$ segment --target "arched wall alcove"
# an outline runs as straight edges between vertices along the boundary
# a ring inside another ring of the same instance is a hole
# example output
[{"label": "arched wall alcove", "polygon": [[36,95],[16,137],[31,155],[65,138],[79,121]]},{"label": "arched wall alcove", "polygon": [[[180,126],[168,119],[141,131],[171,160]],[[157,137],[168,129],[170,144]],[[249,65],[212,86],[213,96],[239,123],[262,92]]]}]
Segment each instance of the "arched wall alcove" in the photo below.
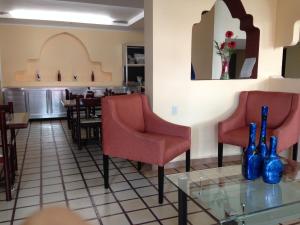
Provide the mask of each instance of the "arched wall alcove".
[{"label": "arched wall alcove", "polygon": [[26,70],[22,71],[17,71],[15,74],[15,80],[19,82],[30,82],[35,80],[35,75],[37,72],[40,74],[42,82],[56,82],[58,70],[61,72],[61,78],[62,82],[69,82],[74,81],[73,75],[77,75],[79,82],[91,82],[91,73],[94,72],[96,82],[108,82],[112,80],[112,74],[108,72],[103,72],[101,62],[93,61],[91,59],[88,50],[82,41],[74,35],[67,32],[62,32],[49,37],[41,46],[38,58],[27,60]]}]

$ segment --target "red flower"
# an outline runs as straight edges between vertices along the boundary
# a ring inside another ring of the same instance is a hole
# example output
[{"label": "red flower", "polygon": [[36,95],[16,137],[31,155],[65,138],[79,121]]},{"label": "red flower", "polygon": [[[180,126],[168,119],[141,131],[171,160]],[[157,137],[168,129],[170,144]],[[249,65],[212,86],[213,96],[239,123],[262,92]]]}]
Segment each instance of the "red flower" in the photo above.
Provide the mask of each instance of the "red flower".
[{"label": "red flower", "polygon": [[234,49],[236,46],[236,42],[232,41],[228,43],[228,47],[232,49]]},{"label": "red flower", "polygon": [[235,34],[231,31],[227,31],[225,35],[227,39],[228,38],[230,38]]},{"label": "red flower", "polygon": [[220,48],[222,51],[225,47],[226,43],[224,42],[223,42],[220,47]]}]

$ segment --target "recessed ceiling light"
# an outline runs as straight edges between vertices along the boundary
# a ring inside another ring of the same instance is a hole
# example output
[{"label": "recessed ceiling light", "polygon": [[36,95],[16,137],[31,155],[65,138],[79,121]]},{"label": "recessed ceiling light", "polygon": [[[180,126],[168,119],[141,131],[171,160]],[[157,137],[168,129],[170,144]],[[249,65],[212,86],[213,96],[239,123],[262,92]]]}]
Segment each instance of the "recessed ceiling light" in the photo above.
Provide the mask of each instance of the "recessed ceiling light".
[{"label": "recessed ceiling light", "polygon": [[109,16],[91,13],[71,12],[64,11],[44,10],[22,9],[17,9],[9,11],[10,17],[20,19],[41,20],[54,21],[65,22],[82,23],[89,24],[110,25],[114,24],[113,23],[113,19]]}]

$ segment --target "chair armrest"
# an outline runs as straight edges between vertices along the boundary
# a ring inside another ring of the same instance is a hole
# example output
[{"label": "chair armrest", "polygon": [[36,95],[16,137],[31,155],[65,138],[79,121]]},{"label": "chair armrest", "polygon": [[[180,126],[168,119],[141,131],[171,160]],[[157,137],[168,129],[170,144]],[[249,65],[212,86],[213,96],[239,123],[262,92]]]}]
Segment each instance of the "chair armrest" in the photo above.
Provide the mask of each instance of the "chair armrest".
[{"label": "chair armrest", "polygon": [[300,133],[300,99],[299,95],[295,95],[294,97],[293,95],[293,101],[291,110],[288,116],[284,122],[281,126],[273,130],[273,135],[277,137],[278,137],[278,147],[279,151],[284,150],[285,150],[294,144],[298,142]]},{"label": "chair armrest", "polygon": [[222,143],[223,141],[223,135],[227,132],[241,127],[246,126],[245,118],[246,112],[246,104],[247,100],[248,92],[241,92],[239,99],[239,103],[237,108],[233,114],[228,118],[225,120],[218,123],[218,141]]},{"label": "chair armrest", "polygon": [[155,163],[151,160],[154,154],[158,162],[163,162],[165,142],[163,138],[136,131],[124,124],[119,118],[115,108],[112,103],[110,106],[110,114],[103,113],[103,148],[104,154],[117,157],[149,163]]},{"label": "chair armrest", "polygon": [[186,126],[179,125],[172,123],[169,122],[161,118],[154,113],[152,111],[149,106],[146,96],[143,96],[143,109],[145,120],[145,129],[147,132],[160,134],[174,136],[181,137],[190,141],[191,139],[191,128]]}]

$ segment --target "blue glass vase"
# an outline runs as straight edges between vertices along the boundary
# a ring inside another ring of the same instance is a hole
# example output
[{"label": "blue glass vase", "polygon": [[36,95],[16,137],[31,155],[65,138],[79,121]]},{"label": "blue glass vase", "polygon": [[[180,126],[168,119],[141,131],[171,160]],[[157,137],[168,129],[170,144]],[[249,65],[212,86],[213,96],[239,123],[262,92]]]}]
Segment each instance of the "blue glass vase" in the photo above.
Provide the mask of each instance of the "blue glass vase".
[{"label": "blue glass vase", "polygon": [[266,143],[267,129],[267,122],[268,110],[269,112],[268,106],[262,106],[261,113],[261,129],[259,143],[257,147],[257,149],[261,157],[263,161],[268,155],[268,148]]},{"label": "blue glass vase", "polygon": [[249,128],[249,144],[247,148],[245,150],[243,154],[242,161],[242,173],[246,180],[253,180],[258,178],[261,174],[261,164],[262,162],[261,157],[256,150],[256,146],[255,142],[256,138],[256,124],[254,123],[250,123]]},{"label": "blue glass vase", "polygon": [[264,160],[263,165],[263,169],[262,174],[264,182],[271,184],[275,184],[279,183],[282,177],[283,169],[283,165],[279,157],[276,152],[277,144],[277,138],[274,136],[272,136],[270,140],[270,155]]}]

